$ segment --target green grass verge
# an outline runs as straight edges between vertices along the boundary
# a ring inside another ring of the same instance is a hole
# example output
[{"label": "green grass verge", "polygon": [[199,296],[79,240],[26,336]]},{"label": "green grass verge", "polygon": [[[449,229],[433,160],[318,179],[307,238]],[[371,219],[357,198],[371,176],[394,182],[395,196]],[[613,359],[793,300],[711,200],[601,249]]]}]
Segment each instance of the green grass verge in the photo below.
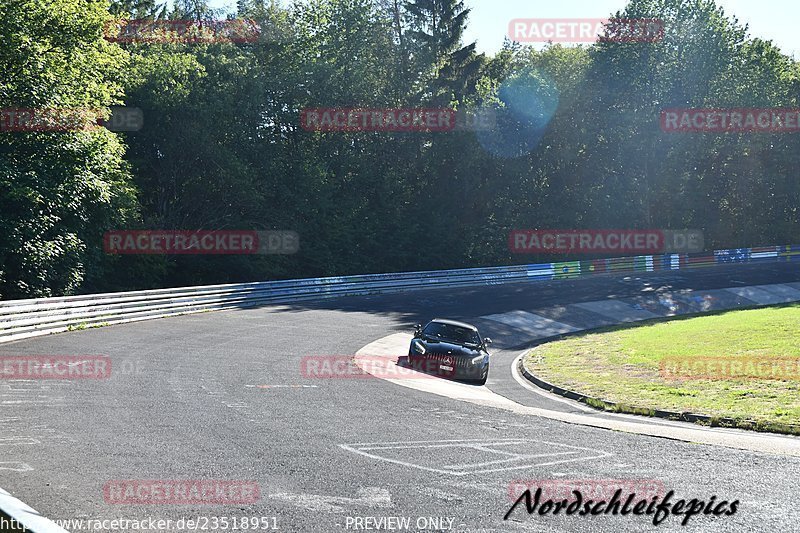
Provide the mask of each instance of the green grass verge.
[{"label": "green grass verge", "polygon": [[797,375],[781,374],[782,379],[767,379],[762,376],[734,376],[713,370],[700,377],[671,374],[662,370],[662,361],[679,360],[698,363],[708,358],[723,358],[742,363],[780,358],[800,358],[800,305],[794,305],[726,312],[710,315],[653,322],[638,326],[614,327],[545,344],[531,351],[526,357],[526,366],[536,375],[552,384],[596,398],[620,404],[615,410],[645,414],[654,409],[709,415],[717,418],[732,418],[741,421],[740,426],[755,429],[796,433],[790,426],[800,424],[800,382]]}]

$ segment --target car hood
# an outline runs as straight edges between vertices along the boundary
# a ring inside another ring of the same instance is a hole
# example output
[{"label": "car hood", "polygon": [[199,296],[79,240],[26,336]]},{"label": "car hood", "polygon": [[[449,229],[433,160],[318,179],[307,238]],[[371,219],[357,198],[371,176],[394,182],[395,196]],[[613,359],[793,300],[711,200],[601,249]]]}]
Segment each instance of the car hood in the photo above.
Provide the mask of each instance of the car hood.
[{"label": "car hood", "polygon": [[473,356],[482,355],[483,353],[479,347],[474,348],[444,341],[439,341],[428,339],[415,338],[412,342],[417,341],[421,342],[429,353],[438,354]]}]

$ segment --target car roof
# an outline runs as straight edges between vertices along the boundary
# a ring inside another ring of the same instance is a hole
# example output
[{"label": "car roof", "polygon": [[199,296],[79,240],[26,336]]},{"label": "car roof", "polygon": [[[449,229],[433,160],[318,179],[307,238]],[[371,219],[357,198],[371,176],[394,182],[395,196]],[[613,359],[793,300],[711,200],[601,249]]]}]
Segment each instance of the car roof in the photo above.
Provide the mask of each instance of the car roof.
[{"label": "car roof", "polygon": [[453,320],[447,319],[434,318],[430,321],[433,322],[440,323],[469,329],[474,331],[478,331],[476,327],[470,324]]}]

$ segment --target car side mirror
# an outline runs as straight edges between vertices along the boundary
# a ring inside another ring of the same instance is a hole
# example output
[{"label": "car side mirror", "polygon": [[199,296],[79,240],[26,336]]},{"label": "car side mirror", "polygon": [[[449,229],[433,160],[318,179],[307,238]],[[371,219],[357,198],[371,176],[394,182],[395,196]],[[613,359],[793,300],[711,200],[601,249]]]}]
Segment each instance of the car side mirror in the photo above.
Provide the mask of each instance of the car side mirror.
[{"label": "car side mirror", "polygon": [[422,329],[422,325],[421,324],[417,324],[414,326],[415,332],[415,334],[419,334],[420,333]]},{"label": "car side mirror", "polygon": [[484,339],[484,344],[488,346],[489,345],[493,342],[491,338],[487,337],[485,338]]}]

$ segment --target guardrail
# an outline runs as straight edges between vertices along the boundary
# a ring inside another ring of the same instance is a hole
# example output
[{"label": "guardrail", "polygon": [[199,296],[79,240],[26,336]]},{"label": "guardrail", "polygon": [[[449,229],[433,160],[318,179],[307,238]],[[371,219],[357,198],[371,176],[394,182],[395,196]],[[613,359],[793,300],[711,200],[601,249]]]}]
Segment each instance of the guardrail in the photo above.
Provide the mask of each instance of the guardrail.
[{"label": "guardrail", "polygon": [[164,289],[24,300],[0,301],[0,343],[87,327],[115,324],[215,310],[249,307],[264,304],[285,303],[353,295],[380,294],[432,288],[463,287],[577,278],[582,276],[605,273],[690,269],[734,263],[800,261],[800,245],[723,250],[694,254],[668,254],[484,268],[364,275]]}]

